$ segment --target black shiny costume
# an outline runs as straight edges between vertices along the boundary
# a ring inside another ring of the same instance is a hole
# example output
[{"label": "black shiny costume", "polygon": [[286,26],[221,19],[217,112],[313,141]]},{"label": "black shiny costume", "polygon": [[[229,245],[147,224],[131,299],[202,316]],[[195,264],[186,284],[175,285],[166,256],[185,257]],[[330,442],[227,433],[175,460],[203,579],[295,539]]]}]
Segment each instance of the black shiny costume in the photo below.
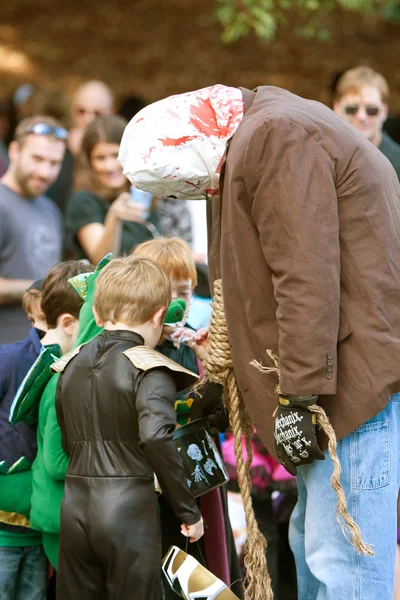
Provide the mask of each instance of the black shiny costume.
[{"label": "black shiny costume", "polygon": [[161,546],[158,504],[154,487],[153,472],[157,476],[164,494],[180,522],[193,525],[201,517],[197,505],[188,487],[182,463],[172,438],[176,423],[174,405],[177,389],[174,377],[167,368],[155,368],[146,372],[137,369],[122,352],[144,342],[139,335],[129,331],[105,331],[81,349],[67,365],[59,380],[56,403],[64,450],[71,455],[61,513],[61,530],[57,593],[58,600],[129,600],[133,599],[156,600],[161,598]]}]

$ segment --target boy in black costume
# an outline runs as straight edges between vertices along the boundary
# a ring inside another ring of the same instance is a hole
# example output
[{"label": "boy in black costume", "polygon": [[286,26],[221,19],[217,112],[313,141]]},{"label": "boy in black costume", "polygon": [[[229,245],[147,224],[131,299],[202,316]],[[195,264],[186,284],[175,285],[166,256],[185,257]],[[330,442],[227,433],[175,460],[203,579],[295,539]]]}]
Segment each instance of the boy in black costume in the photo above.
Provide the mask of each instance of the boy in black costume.
[{"label": "boy in black costume", "polygon": [[127,600],[133,597],[155,600],[161,600],[161,546],[158,508],[153,473],[157,476],[164,494],[181,522],[182,534],[196,542],[203,533],[202,518],[188,485],[182,463],[172,438],[176,423],[174,405],[177,389],[185,389],[193,380],[192,373],[153,350],[160,338],[165,313],[171,299],[170,282],[162,269],[151,258],[115,259],[105,267],[96,284],[94,310],[98,324],[104,327],[104,331],[89,343],[76,349],[55,364],[55,369],[62,373],[59,382],[56,402],[64,449],[71,455],[61,513],[61,530],[57,596],[58,600],[92,599]]}]

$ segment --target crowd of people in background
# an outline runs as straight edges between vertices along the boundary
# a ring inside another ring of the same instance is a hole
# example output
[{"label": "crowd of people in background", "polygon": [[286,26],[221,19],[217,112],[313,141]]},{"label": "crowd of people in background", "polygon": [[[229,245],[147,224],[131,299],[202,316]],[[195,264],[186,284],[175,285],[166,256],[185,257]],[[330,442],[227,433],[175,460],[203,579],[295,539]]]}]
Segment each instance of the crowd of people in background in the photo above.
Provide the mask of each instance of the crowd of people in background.
[{"label": "crowd of people in background", "polygon": [[[27,282],[43,277],[49,267],[62,257],[83,258],[96,262],[108,252],[125,253],[138,244],[161,235],[177,236],[192,243],[192,223],[189,209],[164,198],[152,198],[131,189],[117,160],[120,143],[127,119],[115,114],[115,101],[112,92],[104,82],[92,81],[80,85],[69,104],[63,93],[52,90],[36,90],[31,86],[22,86],[14,93],[15,119],[11,119],[4,100],[2,106],[1,127],[0,167],[3,177],[0,197],[3,232],[1,238],[0,278],[2,282],[0,289],[0,343],[16,341],[26,329],[27,323],[21,308],[21,300]],[[129,108],[137,110],[143,103],[138,99],[134,106],[126,100],[121,111],[127,115]],[[41,135],[28,136],[32,128],[41,129]],[[16,196],[12,208],[6,196],[11,193]],[[18,196],[23,204],[17,203]]]},{"label": "crowd of people in background", "polygon": [[[56,384],[48,380],[41,384],[35,420],[10,424],[10,411],[21,384],[47,347],[54,346],[55,359],[103,331],[103,326],[93,313],[94,289],[80,296],[67,281],[83,275],[93,283],[104,267],[103,260],[108,254],[128,256],[119,273],[135,264],[135,256],[144,256],[162,267],[172,287],[172,298],[181,298],[187,303],[186,321],[194,331],[209,326],[211,297],[206,256],[190,249],[199,223],[193,220],[189,205],[170,197],[157,197],[131,187],[118,160],[121,139],[128,121],[147,103],[139,97],[125,98],[118,107],[113,91],[104,82],[93,80],[81,84],[69,100],[60,90],[38,88],[31,84],[20,85],[10,99],[0,99],[0,391],[0,599],[5,600],[39,600],[56,597],[55,583],[58,566],[60,509],[69,457],[57,423],[55,404]],[[260,527],[269,542],[267,556],[276,599],[293,600],[296,596],[295,568],[287,540],[288,521],[297,496],[294,480],[269,454],[254,431],[253,502]],[[400,146],[383,129],[389,110],[389,87],[385,78],[368,67],[360,66],[346,71],[336,80],[331,109],[361,132],[388,158],[400,179]],[[201,513],[213,510],[226,547],[224,565],[216,557],[206,533],[194,554],[222,577],[228,578],[237,597],[242,597],[243,564],[239,564],[229,523],[227,499],[224,495],[217,507],[205,501],[198,503]],[[229,494],[238,494],[233,442],[223,410],[219,390],[208,389],[201,415],[211,420],[230,475]],[[191,346],[167,340],[157,346],[160,352],[196,374],[202,374],[202,338]],[[158,501],[161,514],[162,548],[165,553],[180,532],[177,512],[162,495]],[[63,549],[62,585],[77,593],[68,570],[72,559],[68,549]],[[193,524],[199,520],[198,506],[192,505]],[[51,519],[42,509],[46,505],[53,505]],[[174,594],[165,587],[165,597],[172,600]],[[177,397],[186,410],[184,394]],[[100,594],[100,584],[91,593]],[[77,534],[72,543],[80,544]],[[82,577],[92,577],[88,570]],[[19,515],[15,521],[8,515]]]}]

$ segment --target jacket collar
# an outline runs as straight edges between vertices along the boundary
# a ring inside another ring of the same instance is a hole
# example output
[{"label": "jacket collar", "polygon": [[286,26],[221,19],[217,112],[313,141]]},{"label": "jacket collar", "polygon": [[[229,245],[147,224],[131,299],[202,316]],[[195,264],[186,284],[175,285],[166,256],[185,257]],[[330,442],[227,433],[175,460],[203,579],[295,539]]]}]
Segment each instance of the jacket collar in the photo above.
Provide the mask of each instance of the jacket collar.
[{"label": "jacket collar", "polygon": [[139,334],[135,332],[128,330],[103,330],[102,334],[107,338],[112,339],[120,339],[134,343],[138,345],[144,345],[144,338]]},{"label": "jacket collar", "polygon": [[34,327],[32,327],[30,331],[28,336],[31,343],[33,347],[35,352],[39,355],[41,353],[42,347],[41,342],[40,340],[44,337],[45,333],[41,330]]},{"label": "jacket collar", "polygon": [[245,88],[240,87],[239,89],[241,90],[243,98],[244,106],[244,115],[249,110],[254,100],[255,96],[256,95],[254,91],[251,91]]},{"label": "jacket collar", "polygon": [[[221,262],[220,258],[221,238],[221,216],[223,196],[224,179],[225,173],[226,161],[229,154],[229,147],[231,140],[228,141],[227,148],[227,152],[221,168],[220,181],[220,193],[219,198],[215,197],[211,201],[207,202],[207,216],[208,238],[208,255],[209,259],[208,266],[210,277],[211,288],[215,280],[221,278]],[[245,88],[239,88],[243,96],[244,110],[244,115],[250,109],[254,100],[256,93]]]}]

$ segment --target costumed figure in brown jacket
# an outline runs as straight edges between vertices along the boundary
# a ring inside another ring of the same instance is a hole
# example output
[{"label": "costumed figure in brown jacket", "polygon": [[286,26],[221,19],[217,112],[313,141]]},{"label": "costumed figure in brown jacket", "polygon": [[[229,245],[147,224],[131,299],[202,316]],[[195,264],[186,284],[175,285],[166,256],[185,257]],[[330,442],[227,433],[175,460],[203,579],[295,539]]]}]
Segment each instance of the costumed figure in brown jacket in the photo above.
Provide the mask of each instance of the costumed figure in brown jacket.
[{"label": "costumed figure in brown jacket", "polygon": [[195,500],[189,488],[183,465],[172,437],[177,423],[174,407],[177,389],[186,389],[195,379],[192,373],[153,350],[160,338],[165,314],[171,300],[170,279],[152,259],[138,257],[117,259],[105,266],[97,281],[93,308],[98,325],[104,326],[104,331],[87,344],[79,347],[53,365],[53,369],[61,373],[57,390],[56,406],[64,450],[71,454],[61,512],[60,553],[56,595],[60,600],[93,599],[126,600],[132,598],[161,600],[161,541],[158,507],[154,474],[180,522],[183,535],[194,542],[203,535],[203,522]]},{"label": "costumed figure in brown jacket", "polygon": [[[154,194],[184,199],[208,198],[210,279],[214,282],[214,305],[219,326],[226,316],[227,337],[218,341],[220,353],[213,352],[212,336],[205,368],[215,379],[217,361],[226,356],[218,375],[226,379],[230,398],[231,423],[235,433],[244,427],[249,432],[250,416],[265,446],[276,454],[289,471],[297,474],[299,499],[291,520],[290,539],[297,565],[299,600],[368,599],[392,600],[396,542],[396,505],[400,479],[400,191],[396,174],[387,159],[371,143],[323,105],[273,87],[260,87],[253,91],[218,85],[162,100],[141,110],[126,127],[119,156],[126,175],[136,187]],[[347,511],[360,527],[365,544],[353,543],[358,535],[350,524],[351,545],[336,521],[339,464],[344,494],[340,499],[339,515]],[[259,543],[249,500],[245,465],[239,456],[238,471],[246,489],[245,502],[250,528],[250,544]],[[268,585],[258,594],[257,569],[248,564],[251,577],[245,598],[271,597]],[[326,413],[333,428],[329,449],[325,434],[317,429]],[[334,468],[330,456],[337,454],[334,486],[330,481]]]}]

